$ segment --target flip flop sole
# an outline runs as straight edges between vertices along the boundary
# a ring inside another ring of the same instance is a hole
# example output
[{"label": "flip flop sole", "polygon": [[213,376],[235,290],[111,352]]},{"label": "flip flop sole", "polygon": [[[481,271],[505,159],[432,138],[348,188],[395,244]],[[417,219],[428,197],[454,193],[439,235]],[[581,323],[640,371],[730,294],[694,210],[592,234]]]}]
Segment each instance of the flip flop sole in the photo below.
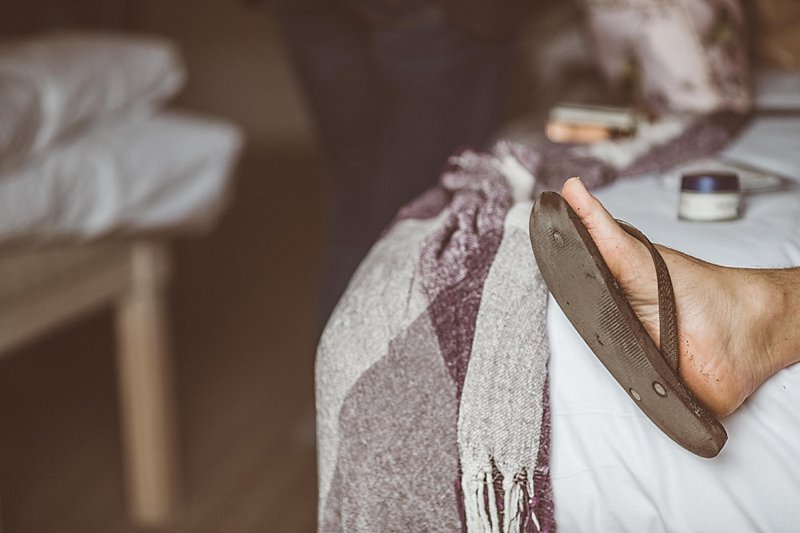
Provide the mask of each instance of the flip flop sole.
[{"label": "flip flop sole", "polygon": [[531,243],[539,268],[548,287],[565,314],[590,348],[638,406],[663,432],[683,447],[700,456],[710,458],[719,453],[727,439],[725,429],[707,409],[703,407],[667,362],[622,294],[588,231],[569,205],[556,193],[544,193],[534,204],[530,222]]}]

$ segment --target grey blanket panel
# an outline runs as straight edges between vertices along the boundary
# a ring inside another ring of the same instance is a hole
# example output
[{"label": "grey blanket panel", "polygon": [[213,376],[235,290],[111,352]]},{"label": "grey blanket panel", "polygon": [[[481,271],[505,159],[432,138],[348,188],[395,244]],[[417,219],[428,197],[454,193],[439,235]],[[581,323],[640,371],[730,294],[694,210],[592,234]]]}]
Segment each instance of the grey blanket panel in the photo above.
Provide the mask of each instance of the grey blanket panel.
[{"label": "grey blanket panel", "polygon": [[385,354],[390,341],[424,312],[428,304],[421,289],[418,273],[418,257],[429,233],[436,229],[436,219],[422,221],[406,220],[398,223],[370,252],[351,282],[347,292],[338,305],[324,333],[317,351],[316,382],[318,461],[320,501],[325,502],[338,455],[338,425],[340,408],[348,391],[360,376]]},{"label": "grey blanket panel", "polygon": [[458,477],[458,450],[456,444],[456,426],[457,414],[456,388],[444,364],[428,313],[423,313],[402,335],[390,343],[388,354],[377,362],[359,378],[346,396],[339,418],[340,445],[335,472],[322,515],[321,532],[352,532],[356,531],[401,532],[459,531],[460,523],[453,480]]}]

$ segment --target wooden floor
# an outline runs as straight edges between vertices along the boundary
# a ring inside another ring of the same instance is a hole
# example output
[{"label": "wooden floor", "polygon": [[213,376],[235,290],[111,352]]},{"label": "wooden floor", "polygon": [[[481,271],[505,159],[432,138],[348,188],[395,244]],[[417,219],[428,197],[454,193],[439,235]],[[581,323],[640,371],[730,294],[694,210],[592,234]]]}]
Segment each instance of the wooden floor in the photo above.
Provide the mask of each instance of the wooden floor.
[{"label": "wooden floor", "polygon": [[[171,300],[183,472],[185,484],[182,506],[168,532],[314,532],[316,520],[316,484],[313,388],[314,314],[317,290],[320,192],[318,164],[311,151],[288,155],[247,156],[238,173],[236,194],[227,215],[210,235],[178,241],[175,251],[176,266]],[[0,483],[3,533],[92,532],[135,532],[124,511],[112,316],[104,312],[81,321],[0,360]]]}]

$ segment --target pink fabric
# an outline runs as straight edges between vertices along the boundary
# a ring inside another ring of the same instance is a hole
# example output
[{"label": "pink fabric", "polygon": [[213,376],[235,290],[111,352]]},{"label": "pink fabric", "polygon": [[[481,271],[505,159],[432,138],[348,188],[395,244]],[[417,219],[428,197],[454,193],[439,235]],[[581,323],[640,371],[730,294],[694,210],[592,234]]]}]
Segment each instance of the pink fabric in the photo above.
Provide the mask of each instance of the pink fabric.
[{"label": "pink fabric", "polygon": [[655,111],[707,112],[719,110],[745,111],[750,105],[747,54],[745,43],[746,26],[740,0],[582,0],[586,9],[588,27],[600,70],[615,90],[632,89],[643,102]]}]

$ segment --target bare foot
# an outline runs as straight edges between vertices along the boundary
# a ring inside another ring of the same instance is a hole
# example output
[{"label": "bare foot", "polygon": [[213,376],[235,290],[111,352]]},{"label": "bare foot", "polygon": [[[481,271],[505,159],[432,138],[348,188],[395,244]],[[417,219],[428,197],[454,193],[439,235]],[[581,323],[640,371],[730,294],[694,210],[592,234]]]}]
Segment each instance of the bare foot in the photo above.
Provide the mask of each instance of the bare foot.
[{"label": "bare foot", "polygon": [[[727,268],[705,262],[662,246],[657,246],[667,264],[673,284],[677,308],[679,339],[679,373],[686,384],[707,407],[718,416],[725,416],[737,409],[748,396],[768,378],[788,363],[771,354],[770,334],[777,315],[785,312],[776,302],[782,301],[774,286],[766,281],[762,271]],[[580,217],[634,310],[655,342],[659,342],[657,291],[655,271],[650,255],[643,244],[625,232],[598,201],[588,193],[579,178],[571,178],[563,187],[562,196]]]}]

